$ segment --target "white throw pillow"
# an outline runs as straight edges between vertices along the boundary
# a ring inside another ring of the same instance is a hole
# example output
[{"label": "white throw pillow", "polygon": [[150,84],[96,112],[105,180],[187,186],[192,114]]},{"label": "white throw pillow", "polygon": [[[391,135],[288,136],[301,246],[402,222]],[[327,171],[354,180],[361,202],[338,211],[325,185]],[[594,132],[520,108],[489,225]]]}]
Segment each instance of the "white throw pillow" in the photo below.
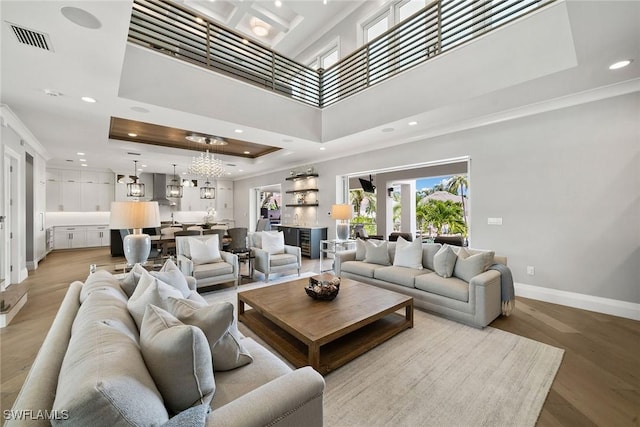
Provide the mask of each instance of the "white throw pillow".
[{"label": "white throw pillow", "polygon": [[473,277],[485,272],[494,256],[493,252],[480,252],[472,255],[466,248],[460,248],[457,253],[457,260],[454,268],[453,275],[467,282],[469,282]]},{"label": "white throw pillow", "polygon": [[282,254],[285,252],[284,233],[282,232],[275,233],[263,233],[262,238],[262,249],[266,251],[270,254]]},{"label": "white throw pillow", "polygon": [[187,298],[191,293],[185,276],[179,269],[171,259],[168,259],[163,266],[160,271],[156,272],[154,271],[150,272],[151,276],[158,278],[163,282],[172,286],[182,293],[183,297]]},{"label": "white throw pillow", "polygon": [[366,253],[364,262],[376,264],[389,266],[391,263],[389,258],[388,247],[388,241],[381,241],[378,246],[371,240],[365,240]]},{"label": "white throw pillow", "polygon": [[416,239],[415,241],[409,242],[400,236],[397,241],[395,251],[395,255],[393,265],[396,266],[406,267],[414,269],[418,269],[422,270],[423,267],[422,262],[422,244],[421,239]]},{"label": "white throw pillow", "polygon": [[191,237],[189,240],[189,247],[192,261],[196,265],[213,263],[222,261],[219,249],[219,242],[218,235],[211,235],[211,237],[205,241]]},{"label": "white throw pillow", "polygon": [[449,245],[445,244],[434,256],[434,267],[436,274],[444,278],[452,277],[457,258],[455,251]]},{"label": "white throw pillow", "polygon": [[356,249],[355,260],[358,261],[362,261],[365,259],[366,255],[366,247],[365,240],[358,238],[356,240]]},{"label": "white throw pillow", "polygon": [[233,304],[227,302],[218,304],[202,306],[189,300],[173,298],[168,298],[169,312],[182,322],[186,324],[196,326],[202,329],[210,345],[214,371],[224,371],[234,369],[252,362],[252,357],[240,342],[240,337],[235,321]]},{"label": "white throw pillow", "polygon": [[141,326],[145,311],[147,306],[151,304],[166,309],[167,307],[167,301],[169,297],[182,298],[182,293],[175,288],[150,275],[147,271],[142,275],[134,292],[127,303],[127,307],[131,315],[134,319],[139,331]]},{"label": "white throw pillow", "polygon": [[175,414],[194,406],[210,403],[215,391],[215,383],[210,348],[206,337],[200,328],[184,324],[166,311],[153,305],[149,305],[146,309],[140,331],[140,347],[146,365],[163,398],[165,405],[169,411]]},{"label": "white throw pillow", "polygon": [[130,271],[125,276],[122,280],[121,285],[122,289],[124,290],[128,297],[131,297],[143,273],[148,271],[137,262]]}]

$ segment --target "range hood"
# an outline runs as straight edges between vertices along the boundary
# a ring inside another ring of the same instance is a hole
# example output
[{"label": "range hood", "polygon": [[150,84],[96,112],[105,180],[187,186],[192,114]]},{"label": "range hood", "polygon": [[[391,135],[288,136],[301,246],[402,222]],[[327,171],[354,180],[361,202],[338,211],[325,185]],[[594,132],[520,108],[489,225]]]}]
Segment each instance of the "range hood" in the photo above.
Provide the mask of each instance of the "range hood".
[{"label": "range hood", "polygon": [[150,201],[156,201],[159,205],[172,206],[177,204],[173,201],[169,200],[166,195],[167,180],[167,176],[165,174],[161,174],[153,173],[153,197]]}]

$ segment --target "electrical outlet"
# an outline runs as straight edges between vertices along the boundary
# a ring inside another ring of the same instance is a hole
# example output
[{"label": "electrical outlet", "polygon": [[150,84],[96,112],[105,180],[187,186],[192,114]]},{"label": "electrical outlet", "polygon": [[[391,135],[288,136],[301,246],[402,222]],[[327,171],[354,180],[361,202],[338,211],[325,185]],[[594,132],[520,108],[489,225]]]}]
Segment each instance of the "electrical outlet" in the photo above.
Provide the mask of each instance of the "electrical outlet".
[{"label": "electrical outlet", "polygon": [[534,266],[527,266],[527,274],[532,276],[535,275],[535,270]]}]

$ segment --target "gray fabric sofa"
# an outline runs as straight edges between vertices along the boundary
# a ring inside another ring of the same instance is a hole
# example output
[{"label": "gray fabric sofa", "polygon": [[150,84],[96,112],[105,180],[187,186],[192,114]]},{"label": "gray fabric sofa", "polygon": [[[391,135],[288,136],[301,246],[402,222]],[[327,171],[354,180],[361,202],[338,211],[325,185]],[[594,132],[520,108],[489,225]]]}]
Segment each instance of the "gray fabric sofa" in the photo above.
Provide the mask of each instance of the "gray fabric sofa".
[{"label": "gray fabric sofa", "polygon": [[[241,345],[251,354],[253,362],[234,369],[215,373],[215,391],[210,404],[195,405],[175,415],[165,408],[163,398],[156,388],[141,353],[141,338],[133,318],[127,309],[127,296],[121,281],[108,273],[100,271],[89,276],[84,283],[78,281],[71,283],[64,299],[13,407],[13,413],[27,415],[22,419],[8,419],[6,426],[88,425],[97,426],[199,426],[322,426],[324,381],[321,375],[309,367],[294,370],[251,338],[240,336]],[[190,277],[187,283],[191,292],[186,299],[206,304],[203,298],[195,292],[195,280]],[[113,335],[119,336],[117,345],[102,349]],[[87,396],[80,395],[73,398],[75,387],[85,387]],[[177,361],[166,361],[168,366]]]},{"label": "gray fabric sofa", "polygon": [[[435,243],[422,243],[422,270],[393,265],[396,248],[396,242],[388,242],[388,253],[391,265],[383,265],[366,262],[356,250],[343,251],[336,254],[334,268],[337,275],[405,294],[414,297],[414,306],[478,328],[485,327],[501,314],[501,292],[500,273],[494,270],[484,271],[466,281],[458,277],[442,277],[434,272],[434,257],[443,245]],[[493,262],[506,264],[506,258],[494,255]]]}]

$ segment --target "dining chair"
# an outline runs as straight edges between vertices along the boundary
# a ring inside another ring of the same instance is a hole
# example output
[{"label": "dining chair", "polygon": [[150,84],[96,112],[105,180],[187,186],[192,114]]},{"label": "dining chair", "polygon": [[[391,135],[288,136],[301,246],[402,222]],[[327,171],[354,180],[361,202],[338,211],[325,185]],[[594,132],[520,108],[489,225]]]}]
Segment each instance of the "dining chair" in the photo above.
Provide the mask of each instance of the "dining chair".
[{"label": "dining chair", "polygon": [[222,229],[206,229],[208,230],[203,230],[202,234],[204,235],[208,235],[217,234],[219,237],[219,248],[221,251],[224,247],[224,237],[226,233],[226,230]]}]

